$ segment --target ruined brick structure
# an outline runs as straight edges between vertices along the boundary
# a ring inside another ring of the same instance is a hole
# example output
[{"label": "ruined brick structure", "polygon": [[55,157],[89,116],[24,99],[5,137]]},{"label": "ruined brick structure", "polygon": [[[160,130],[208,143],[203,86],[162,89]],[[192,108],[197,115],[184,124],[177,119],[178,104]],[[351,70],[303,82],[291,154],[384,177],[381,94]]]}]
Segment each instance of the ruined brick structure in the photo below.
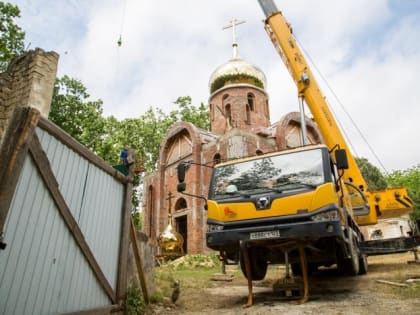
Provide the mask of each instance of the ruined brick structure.
[{"label": "ruined brick structure", "polygon": [[[177,193],[177,165],[182,161],[189,161],[193,162],[186,174],[187,193],[207,197],[211,172],[211,168],[195,165],[200,164],[211,166],[221,161],[271,152],[301,145],[300,114],[295,112],[287,114],[274,124],[270,123],[268,96],[265,90],[266,82],[264,73],[255,66],[244,61],[240,58],[234,43],[234,53],[231,60],[217,68],[210,77],[209,85],[210,89],[209,106],[211,131],[202,130],[187,122],[179,122],[173,125],[161,143],[158,170],[154,173],[146,176],[144,184],[145,194],[145,204],[143,226],[144,232],[155,242],[168,224],[168,215],[169,205],[167,197],[170,192],[175,196],[171,209],[174,227],[185,238],[184,249],[187,253],[199,253],[207,251],[205,241],[206,221],[205,200]],[[308,143],[322,143],[319,131],[311,119],[306,118]]]},{"label": "ruined brick structure", "polygon": [[17,106],[29,106],[37,108],[45,118],[49,112],[53,93],[53,89],[57,71],[58,54],[54,52],[46,52],[38,48],[37,49],[29,51],[13,60],[9,65],[7,70],[0,74],[0,143],[8,121]]}]

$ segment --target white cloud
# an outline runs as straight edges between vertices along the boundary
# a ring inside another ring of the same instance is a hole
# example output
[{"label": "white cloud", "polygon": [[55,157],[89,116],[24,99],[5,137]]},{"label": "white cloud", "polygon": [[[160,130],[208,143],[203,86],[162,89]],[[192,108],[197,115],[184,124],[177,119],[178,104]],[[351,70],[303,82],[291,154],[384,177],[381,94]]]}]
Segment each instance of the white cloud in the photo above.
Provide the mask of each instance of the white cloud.
[{"label": "white cloud", "polygon": [[[208,79],[215,68],[231,57],[231,32],[221,30],[231,19],[246,20],[245,24],[238,27],[238,42],[242,58],[260,67],[267,75],[272,123],[288,111],[297,110],[296,88],[263,29],[264,16],[257,1],[232,0],[228,1],[161,0],[149,1],[121,0],[62,1],[40,0],[35,3],[28,0],[15,0],[22,11],[21,24],[33,49],[37,46],[60,53],[59,74],[67,74],[79,78],[86,86],[93,99],[101,98],[104,102],[105,115],[115,115],[120,118],[140,116],[151,105],[167,111],[175,109],[173,102],[179,96],[191,96],[194,104],[208,103]],[[388,170],[407,168],[420,162],[420,149],[417,149],[416,139],[419,128],[415,121],[420,115],[418,103],[420,93],[416,79],[420,63],[419,35],[420,7],[404,1],[322,0],[283,0],[275,2],[292,25],[296,35],[366,137]],[[349,129],[348,133],[359,155],[368,157],[374,164],[378,163],[354,131]],[[325,94],[333,107],[338,106],[322,81],[318,79]],[[346,127],[350,125],[339,107],[336,112]],[[118,47],[117,42],[121,33],[122,45]]]}]

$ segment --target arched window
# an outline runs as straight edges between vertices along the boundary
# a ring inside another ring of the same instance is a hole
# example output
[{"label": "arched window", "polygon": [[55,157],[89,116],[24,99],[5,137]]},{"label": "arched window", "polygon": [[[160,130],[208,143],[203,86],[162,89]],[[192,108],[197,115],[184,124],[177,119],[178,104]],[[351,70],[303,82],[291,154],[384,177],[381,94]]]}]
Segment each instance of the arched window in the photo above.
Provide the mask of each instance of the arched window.
[{"label": "arched window", "polygon": [[264,153],[260,150],[256,150],[256,155],[263,155]]},{"label": "arched window", "polygon": [[213,160],[214,164],[217,164],[221,162],[221,155],[218,153],[214,155]]},{"label": "arched window", "polygon": [[231,106],[230,104],[226,104],[225,109],[225,116],[229,124],[230,126],[232,121],[231,112]]},{"label": "arched window", "polygon": [[254,94],[250,93],[249,92],[247,96],[249,108],[250,111],[254,111],[254,108],[255,98]]},{"label": "arched window", "polygon": [[181,198],[178,199],[175,204],[175,210],[179,210],[187,208],[187,203],[185,199],[181,197]]},{"label": "arched window", "polygon": [[246,118],[245,123],[249,125],[251,124],[251,118],[250,107],[248,103],[246,106]]}]

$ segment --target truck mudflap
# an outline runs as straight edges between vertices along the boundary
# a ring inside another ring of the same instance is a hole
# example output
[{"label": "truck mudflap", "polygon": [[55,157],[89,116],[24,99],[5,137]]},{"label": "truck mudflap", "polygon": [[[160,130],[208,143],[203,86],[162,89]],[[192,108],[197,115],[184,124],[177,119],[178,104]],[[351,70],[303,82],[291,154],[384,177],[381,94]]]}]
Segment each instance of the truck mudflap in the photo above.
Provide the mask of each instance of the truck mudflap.
[{"label": "truck mudflap", "polygon": [[420,236],[412,236],[410,237],[402,237],[386,239],[382,239],[365,241],[360,242],[360,251],[365,254],[370,256],[379,255],[383,255],[395,253],[401,253],[411,251],[416,249],[416,247],[420,246]]},{"label": "truck mudflap", "polygon": [[207,246],[212,249],[219,250],[223,248],[239,246],[239,241],[273,241],[298,240],[315,240],[326,237],[332,237],[345,238],[339,220],[326,220],[324,221],[310,221],[294,223],[268,225],[257,227],[256,226],[250,227],[239,228],[208,232],[206,234],[206,238]]}]

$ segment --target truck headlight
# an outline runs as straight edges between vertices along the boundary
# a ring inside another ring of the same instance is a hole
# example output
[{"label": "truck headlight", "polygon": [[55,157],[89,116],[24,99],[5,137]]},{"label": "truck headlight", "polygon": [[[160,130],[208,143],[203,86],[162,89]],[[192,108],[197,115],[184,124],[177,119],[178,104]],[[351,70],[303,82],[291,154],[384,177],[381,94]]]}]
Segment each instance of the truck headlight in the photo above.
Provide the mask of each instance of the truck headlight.
[{"label": "truck headlight", "polygon": [[212,232],[219,231],[223,230],[223,225],[209,224],[207,224],[207,232]]},{"label": "truck headlight", "polygon": [[328,211],[316,214],[312,216],[311,215],[311,220],[314,221],[328,221],[333,220],[338,218],[338,211],[336,210],[332,210]]}]

